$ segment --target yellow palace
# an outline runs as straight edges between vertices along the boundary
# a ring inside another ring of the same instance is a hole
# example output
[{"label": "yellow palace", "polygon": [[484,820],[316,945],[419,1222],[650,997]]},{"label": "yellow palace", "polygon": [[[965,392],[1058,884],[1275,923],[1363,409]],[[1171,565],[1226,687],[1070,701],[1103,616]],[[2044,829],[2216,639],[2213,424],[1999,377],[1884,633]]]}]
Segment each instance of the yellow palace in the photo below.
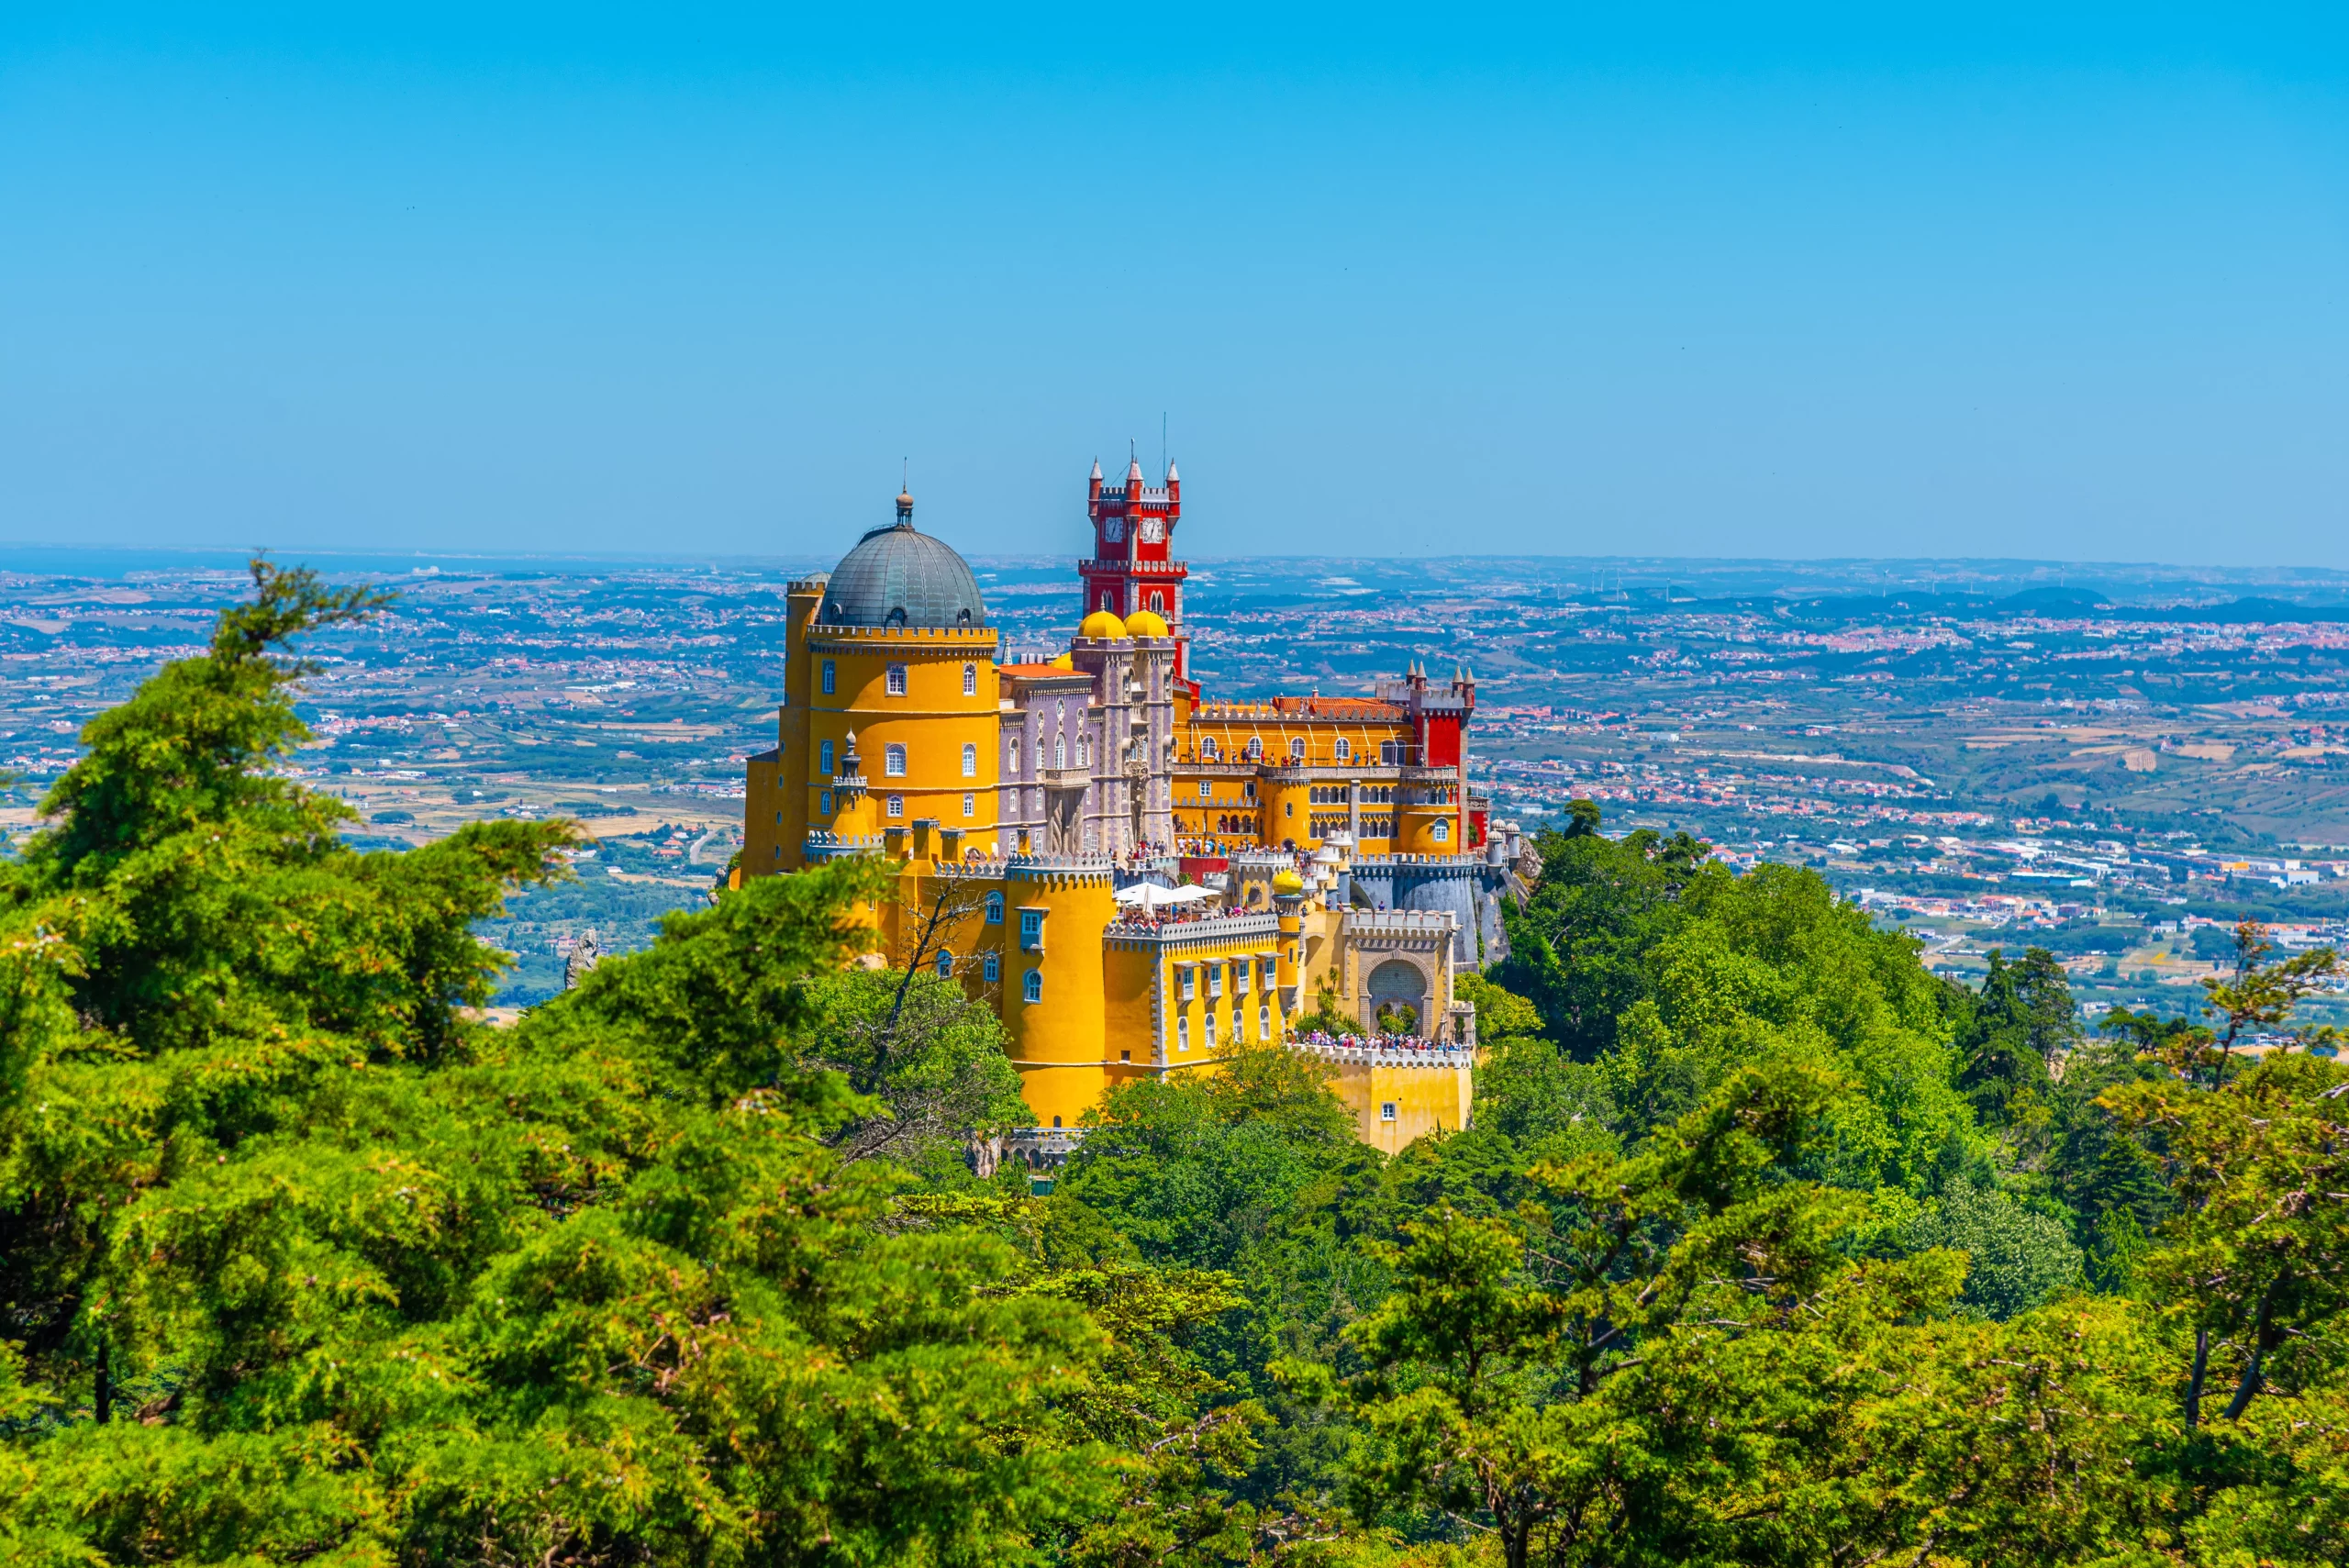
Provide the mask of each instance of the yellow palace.
[{"label": "yellow palace", "polygon": [[[1097,464],[1087,495],[1096,550],[1078,566],[1087,608],[1065,653],[1046,663],[1004,663],[973,572],[951,546],[913,528],[911,495],[897,496],[896,522],[864,534],[831,573],[789,585],[786,679],[775,748],[748,760],[742,874],[785,873],[842,854],[882,855],[899,867],[897,896],[878,910],[877,949],[890,963],[935,965],[996,1006],[1038,1126],[1073,1128],[1111,1084],[1144,1074],[1212,1069],[1235,1045],[1283,1040],[1324,991],[1353,1017],[1397,1026],[1375,1038],[1297,1042],[1324,1056],[1367,1141],[1393,1151],[1431,1129],[1466,1125],[1475,1039],[1473,1009],[1453,996],[1454,975],[1500,956],[1499,907],[1520,850],[1513,825],[1490,823],[1466,776],[1462,739],[1475,703],[1472,676],[1436,685],[1416,668],[1367,698],[1284,697],[1248,703],[1205,701],[1188,669],[1184,566],[1170,552],[1182,499],[1176,473],[1152,487],[1132,466],[1122,488],[1105,486]],[[1188,873],[1223,877],[1222,910],[1204,918],[1172,918],[1142,903]]]}]

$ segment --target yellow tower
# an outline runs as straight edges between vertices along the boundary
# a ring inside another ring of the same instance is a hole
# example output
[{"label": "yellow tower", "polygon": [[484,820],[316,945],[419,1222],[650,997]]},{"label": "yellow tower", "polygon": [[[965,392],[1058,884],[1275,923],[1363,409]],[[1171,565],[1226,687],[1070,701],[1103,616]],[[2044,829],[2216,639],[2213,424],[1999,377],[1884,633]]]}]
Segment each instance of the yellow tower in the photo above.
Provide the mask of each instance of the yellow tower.
[{"label": "yellow tower", "polygon": [[996,812],[998,699],[996,632],[986,626],[978,587],[966,563],[945,543],[913,528],[911,495],[899,495],[896,524],[868,532],[829,576],[792,584],[789,601],[789,652],[776,752],[751,762],[746,792],[745,871],[756,875],[800,867],[811,835],[828,846],[878,845],[888,833],[927,820],[938,825],[946,859],[993,844]]},{"label": "yellow tower", "polygon": [[1012,1060],[1020,1072],[1024,1097],[1041,1126],[1072,1126],[1097,1102],[1110,1078],[1103,966],[1104,935],[1116,912],[1112,870],[1107,859],[1054,859],[1030,862],[1015,860],[1007,864],[1003,1014]]}]

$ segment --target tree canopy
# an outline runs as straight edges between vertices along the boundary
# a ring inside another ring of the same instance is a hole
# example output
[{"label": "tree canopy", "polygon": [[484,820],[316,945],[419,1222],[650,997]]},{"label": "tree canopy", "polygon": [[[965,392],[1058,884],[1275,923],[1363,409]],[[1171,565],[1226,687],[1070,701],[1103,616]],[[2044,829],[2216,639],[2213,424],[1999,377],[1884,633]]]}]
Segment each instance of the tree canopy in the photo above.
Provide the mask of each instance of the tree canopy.
[{"label": "tree canopy", "polygon": [[94,723],[39,832],[0,875],[0,1541],[12,1560],[63,1564],[1000,1564],[2308,1563],[2349,1559],[2349,1079],[2323,1032],[2277,1033],[2337,966],[2330,951],[2278,960],[2247,926],[2199,1023],[2120,1014],[2086,1031],[2054,959],[2029,947],[1974,989],[1941,981],[1808,871],[1730,872],[1687,835],[1608,837],[1587,802],[1542,842],[1542,874],[1508,917],[1511,959],[1460,984],[1483,1027],[1475,1121],[1385,1157],[1362,1144],[1312,1057],[1275,1046],[1113,1091],[1049,1184],[1011,1167],[981,1180],[963,1147],[1021,1116],[994,1014],[956,979],[852,966],[852,912],[885,890],[867,862],[748,882],[507,1028],[481,1016],[504,958],[473,934],[513,889],[567,875],[568,824],[486,823],[404,853],[350,848],[342,806],[288,776],[304,632],[372,612],[380,600],[263,562],[211,642]]}]

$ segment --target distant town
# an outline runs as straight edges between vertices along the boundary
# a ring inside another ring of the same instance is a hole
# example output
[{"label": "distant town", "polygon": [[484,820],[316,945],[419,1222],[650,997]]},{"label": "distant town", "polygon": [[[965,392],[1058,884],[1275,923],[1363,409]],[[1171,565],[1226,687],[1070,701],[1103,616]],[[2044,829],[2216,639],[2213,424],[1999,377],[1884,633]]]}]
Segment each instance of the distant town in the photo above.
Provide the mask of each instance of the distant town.
[{"label": "distant town", "polygon": [[[1578,797],[1600,803],[1609,830],[1691,831],[1739,867],[1772,861],[1817,866],[1849,900],[1918,936],[1923,962],[1976,974],[1992,948],[2048,947],[2064,959],[2084,1007],[2187,1008],[2213,966],[2232,963],[2232,924],[2257,917],[2286,948],[2349,939],[2349,575],[1982,562],[1726,562],[1455,558],[1446,560],[1195,560],[1196,672],[1209,697],[1256,698],[1279,691],[1354,695],[1410,665],[1474,672],[1479,693],[1469,760],[1496,815],[1536,828]],[[524,896],[484,934],[518,955],[506,999],[524,1004],[559,988],[563,956],[590,929],[608,952],[642,945],[663,913],[701,900],[740,841],[743,757],[774,743],[788,581],[829,560],[629,562],[313,557],[332,576],[396,586],[397,606],[375,626],[320,639],[305,713],[316,740],[286,765],[345,798],[361,840],[416,843],[474,817],[570,815],[594,835],[569,884]],[[20,837],[46,784],[76,757],[79,728],[162,661],[195,651],[244,581],[235,557],[16,550],[0,558],[0,758],[12,775],[4,826]],[[1008,657],[1064,647],[1080,609],[1066,560],[974,558]]]}]

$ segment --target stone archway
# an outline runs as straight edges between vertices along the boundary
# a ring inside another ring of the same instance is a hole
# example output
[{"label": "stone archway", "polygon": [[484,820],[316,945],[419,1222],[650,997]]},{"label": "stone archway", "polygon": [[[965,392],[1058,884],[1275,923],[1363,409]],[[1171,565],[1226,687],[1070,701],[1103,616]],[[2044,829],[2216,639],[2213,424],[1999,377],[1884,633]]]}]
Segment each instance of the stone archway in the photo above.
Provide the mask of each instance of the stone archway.
[{"label": "stone archway", "polygon": [[1391,1026],[1398,1033],[1425,1034],[1431,1029],[1429,1012],[1430,980],[1422,967],[1407,958],[1394,957],[1380,963],[1365,977],[1362,1020],[1365,1027],[1375,1029]]}]

